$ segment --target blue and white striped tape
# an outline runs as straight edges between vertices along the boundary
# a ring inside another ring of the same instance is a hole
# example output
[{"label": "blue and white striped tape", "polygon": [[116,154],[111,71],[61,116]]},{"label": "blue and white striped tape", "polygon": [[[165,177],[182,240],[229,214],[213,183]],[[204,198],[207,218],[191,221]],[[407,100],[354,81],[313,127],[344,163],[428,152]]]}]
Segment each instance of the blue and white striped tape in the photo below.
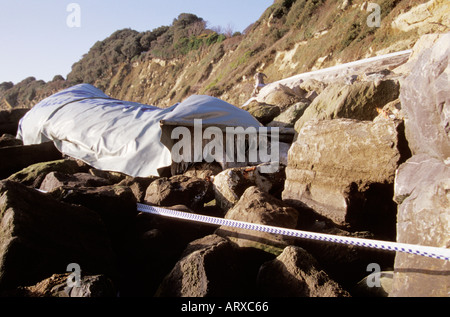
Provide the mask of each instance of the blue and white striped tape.
[{"label": "blue and white striped tape", "polygon": [[450,249],[424,246],[391,242],[357,238],[332,235],[289,229],[245,222],[196,214],[188,213],[151,206],[142,204],[138,204],[137,209],[141,212],[166,217],[213,225],[231,227],[256,231],[293,237],[312,240],[316,240],[334,243],[350,245],[361,247],[378,249],[396,252],[400,252],[449,261],[450,259]]}]

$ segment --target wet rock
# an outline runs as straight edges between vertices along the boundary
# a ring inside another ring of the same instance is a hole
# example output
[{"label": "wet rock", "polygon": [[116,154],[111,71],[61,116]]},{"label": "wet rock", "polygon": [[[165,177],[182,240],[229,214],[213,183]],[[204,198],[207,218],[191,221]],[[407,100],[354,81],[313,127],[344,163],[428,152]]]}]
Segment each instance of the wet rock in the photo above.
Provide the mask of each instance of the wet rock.
[{"label": "wet rock", "polygon": [[214,196],[212,188],[212,184],[210,181],[198,178],[192,178],[182,175],[178,175],[170,178],[161,178],[156,180],[151,183],[146,192],[145,201],[147,204],[167,207],[176,205],[183,204],[194,210],[203,207],[204,204],[214,199]]},{"label": "wet rock", "polygon": [[290,149],[286,171],[286,182],[282,197],[285,202],[298,207],[307,207],[337,224],[343,226],[350,225],[357,230],[369,230],[380,234],[391,235],[395,233],[396,204],[392,201],[395,173],[398,167],[410,154],[403,136],[401,122],[378,122],[360,121],[345,119],[337,119],[308,123],[300,132],[297,140]]},{"label": "wet rock", "polygon": [[[288,206],[280,200],[273,197],[255,186],[247,188],[236,205],[226,213],[225,218],[240,221],[285,228],[296,228],[298,217],[298,212],[293,208]],[[266,245],[279,247],[283,247],[290,243],[291,239],[283,236],[237,228],[220,227],[215,233],[219,235],[228,237],[234,241],[240,246],[245,246],[260,247],[260,245]]]},{"label": "wet rock", "polygon": [[13,289],[20,286],[32,285],[56,273],[64,273],[69,263],[78,263],[82,270],[96,274],[105,274],[110,277],[114,277],[116,273],[115,263],[110,241],[105,228],[99,216],[94,212],[86,208],[62,203],[50,196],[11,181],[5,180],[0,183],[0,221],[2,234],[0,238],[0,290]]},{"label": "wet rock", "polygon": [[295,129],[298,133],[306,123],[311,120],[321,120],[343,118],[363,120],[372,120],[378,115],[377,108],[382,108],[388,103],[399,97],[399,84],[397,80],[383,80],[378,83],[374,81],[361,82],[357,82],[352,85],[341,84],[339,83],[329,85],[311,104],[300,118],[295,124]]},{"label": "wet rock", "polygon": [[261,266],[257,280],[259,288],[263,296],[274,297],[350,297],[350,294],[346,291],[337,283],[330,278],[327,273],[320,269],[319,265],[312,255],[303,249],[298,247],[290,246],[284,249],[283,253],[279,255],[276,259]]}]

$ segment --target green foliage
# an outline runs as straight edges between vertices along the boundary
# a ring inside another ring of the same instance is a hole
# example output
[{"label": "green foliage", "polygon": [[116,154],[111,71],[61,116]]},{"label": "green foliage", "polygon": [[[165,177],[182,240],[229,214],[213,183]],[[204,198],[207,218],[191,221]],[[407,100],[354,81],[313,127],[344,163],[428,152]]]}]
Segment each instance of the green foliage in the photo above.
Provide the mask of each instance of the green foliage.
[{"label": "green foliage", "polygon": [[173,22],[171,26],[162,26],[150,31],[140,33],[130,29],[125,29],[114,32],[111,36],[102,41],[98,41],[83,58],[72,66],[72,71],[68,76],[68,81],[74,84],[79,83],[88,83],[103,82],[102,78],[108,78],[114,73],[119,64],[128,61],[135,61],[146,56],[150,58],[155,57],[165,59],[169,59],[183,56],[193,51],[219,43],[225,40],[226,36],[206,29],[206,22],[202,19],[193,14],[187,13],[181,13]]}]

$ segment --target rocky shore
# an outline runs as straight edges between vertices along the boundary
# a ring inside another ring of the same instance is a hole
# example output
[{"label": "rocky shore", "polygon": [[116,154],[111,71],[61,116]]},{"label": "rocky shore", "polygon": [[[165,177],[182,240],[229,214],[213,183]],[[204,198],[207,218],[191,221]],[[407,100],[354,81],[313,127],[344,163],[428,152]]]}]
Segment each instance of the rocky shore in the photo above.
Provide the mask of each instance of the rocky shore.
[{"label": "rocky shore", "polygon": [[[120,173],[97,170],[80,161],[65,157],[55,149],[52,143],[24,146],[14,136],[18,121],[27,110],[0,111],[0,295],[15,297],[123,297],[133,296],[164,297],[340,297],[363,296],[447,296],[449,262],[418,256],[281,236],[170,219],[138,212],[137,203],[242,221],[329,234],[399,242],[446,248],[450,246],[449,202],[450,176],[449,106],[450,91],[449,80],[450,34],[425,36],[409,58],[393,63],[378,63],[371,68],[313,78],[293,80],[287,84],[273,85],[244,108],[266,126],[295,130],[295,137],[280,144],[280,167],[276,173],[264,173],[259,165],[224,169],[216,163],[200,163],[190,166],[183,174],[144,178],[132,177]],[[370,288],[364,279],[372,272],[367,268],[375,262],[383,272],[380,286]],[[75,280],[77,271],[72,268],[81,268],[80,281]]]}]

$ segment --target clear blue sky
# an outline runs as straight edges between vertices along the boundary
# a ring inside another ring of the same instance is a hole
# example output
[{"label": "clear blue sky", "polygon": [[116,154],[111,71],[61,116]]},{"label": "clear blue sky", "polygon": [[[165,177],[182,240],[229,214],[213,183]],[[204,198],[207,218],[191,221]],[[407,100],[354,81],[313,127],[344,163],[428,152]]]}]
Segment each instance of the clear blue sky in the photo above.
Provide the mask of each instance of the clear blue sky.
[{"label": "clear blue sky", "polygon": [[[234,31],[243,31],[247,26],[256,21],[269,6],[273,4],[272,0],[127,0],[0,0],[0,82],[9,81],[17,83],[29,76],[48,81],[58,74],[65,77],[71,70],[72,64],[78,61],[90,48],[96,41],[104,39],[118,29],[129,28],[139,31],[151,30],[162,25],[170,25],[174,19],[181,13],[193,13],[208,22],[208,27],[217,26],[227,27],[232,26]],[[80,27],[68,27],[66,20],[74,11],[67,11],[67,6],[72,3],[78,4],[80,9]]]}]

